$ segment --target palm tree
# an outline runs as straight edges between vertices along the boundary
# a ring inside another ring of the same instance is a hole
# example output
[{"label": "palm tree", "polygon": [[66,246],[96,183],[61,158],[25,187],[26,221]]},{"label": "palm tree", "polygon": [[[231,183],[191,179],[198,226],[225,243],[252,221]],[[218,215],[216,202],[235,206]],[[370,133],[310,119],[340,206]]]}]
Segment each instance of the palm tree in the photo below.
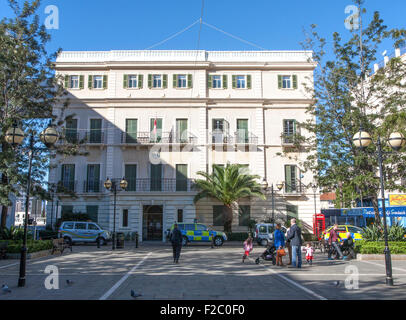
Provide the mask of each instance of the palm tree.
[{"label": "palm tree", "polygon": [[214,165],[212,175],[202,171],[197,172],[197,174],[202,176],[206,179],[197,179],[196,183],[199,193],[194,198],[194,203],[197,203],[200,199],[207,198],[215,198],[224,204],[224,231],[229,232],[231,231],[233,217],[232,212],[232,204],[243,198],[255,196],[264,199],[266,198],[262,191],[261,185],[255,180],[260,178],[259,176],[246,173],[244,165],[232,164],[227,164],[226,167]]}]

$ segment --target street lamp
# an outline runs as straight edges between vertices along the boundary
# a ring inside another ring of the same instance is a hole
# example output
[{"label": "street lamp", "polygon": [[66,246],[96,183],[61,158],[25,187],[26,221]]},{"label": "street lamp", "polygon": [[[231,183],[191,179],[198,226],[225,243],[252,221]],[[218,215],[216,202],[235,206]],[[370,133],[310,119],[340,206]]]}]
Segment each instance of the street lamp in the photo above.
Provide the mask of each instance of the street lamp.
[{"label": "street lamp", "polygon": [[[275,222],[275,215],[274,210],[275,212],[274,193],[275,195],[274,189],[273,182],[271,185],[272,204],[272,217],[271,221],[273,225]],[[268,184],[264,177],[264,179],[261,184],[262,188],[266,191],[268,188]],[[276,185],[277,189],[280,191],[283,187],[283,182],[277,182]]]},{"label": "street lamp", "polygon": [[316,193],[318,188],[316,184],[312,184],[312,188],[314,195],[314,222],[315,220],[314,225],[316,229],[316,231],[315,229],[317,240],[319,236],[318,233],[317,218],[317,214],[316,197]]},{"label": "street lamp", "polygon": [[[110,180],[108,177],[104,183],[104,187],[114,193],[114,212],[113,233],[113,239],[112,250],[116,250],[116,242],[115,244],[116,238],[116,198],[118,187],[118,179],[116,179]],[[123,177],[119,183],[119,187],[123,190],[127,189],[128,184],[127,180]]]},{"label": "street lamp", "polygon": [[[28,211],[29,207],[30,192],[31,186],[31,180],[32,162],[34,153],[47,150],[43,148],[39,148],[34,146],[34,133],[35,132],[31,131],[28,149],[29,159],[28,175],[26,191],[25,216],[24,221],[24,228],[23,243],[21,251],[20,266],[18,285],[20,287],[24,287],[25,285],[26,266],[27,244]],[[6,131],[5,138],[6,142],[15,147],[22,144],[24,139],[24,132],[18,127],[16,122],[14,122],[12,127]],[[40,133],[40,139],[49,149],[58,141],[59,135],[56,129],[50,125],[50,126]]]},{"label": "street lamp", "polygon": [[[377,143],[377,153],[372,153],[378,156],[380,180],[380,184],[382,203],[382,208],[384,228],[385,254],[386,278],[386,284],[389,286],[393,286],[392,270],[390,250],[389,248],[388,241],[386,214],[385,200],[383,164],[383,155],[392,153],[390,152],[382,152],[382,141],[380,136],[378,134]],[[353,136],[353,142],[355,146],[363,150],[367,147],[372,143],[372,139],[369,133],[361,130]],[[387,139],[387,143],[393,150],[397,151],[406,145],[406,141],[402,133],[397,132],[393,132],[389,137],[389,139]]]}]

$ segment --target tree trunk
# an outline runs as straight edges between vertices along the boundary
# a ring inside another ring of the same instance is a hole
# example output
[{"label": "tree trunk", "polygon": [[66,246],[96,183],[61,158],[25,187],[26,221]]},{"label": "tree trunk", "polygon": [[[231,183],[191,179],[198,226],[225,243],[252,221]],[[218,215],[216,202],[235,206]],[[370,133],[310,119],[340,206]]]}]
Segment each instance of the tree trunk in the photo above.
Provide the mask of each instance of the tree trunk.
[{"label": "tree trunk", "polygon": [[379,212],[379,206],[378,199],[376,195],[375,194],[372,198],[372,204],[374,209],[375,217],[375,223],[378,228],[381,228],[381,220]]},{"label": "tree trunk", "polygon": [[232,207],[230,206],[224,206],[224,212],[223,210],[224,216],[224,231],[227,232],[231,232],[232,230],[232,219],[233,221]]}]

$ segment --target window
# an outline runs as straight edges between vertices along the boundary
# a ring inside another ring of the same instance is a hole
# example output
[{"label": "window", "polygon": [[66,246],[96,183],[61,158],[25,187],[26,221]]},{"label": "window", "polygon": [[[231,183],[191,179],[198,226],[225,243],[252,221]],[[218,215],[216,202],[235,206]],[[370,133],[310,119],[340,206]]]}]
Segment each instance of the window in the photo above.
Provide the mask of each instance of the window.
[{"label": "window", "polygon": [[259,227],[259,233],[262,234],[266,234],[268,233],[267,228],[266,226],[262,225]]},{"label": "window", "polygon": [[76,143],[78,142],[77,123],[77,119],[70,119],[66,121],[66,123],[65,138],[67,142],[72,143]]},{"label": "window", "polygon": [[85,187],[85,192],[100,192],[100,164],[88,164],[87,167],[87,179]]},{"label": "window", "polygon": [[240,205],[239,208],[239,226],[249,226],[250,216],[250,206],[248,205]]},{"label": "window", "polygon": [[297,190],[296,176],[297,170],[295,165],[285,165],[285,192],[288,193],[295,193]]},{"label": "window", "polygon": [[237,76],[237,88],[246,88],[246,80],[245,76]]},{"label": "window", "polygon": [[122,216],[122,227],[128,227],[128,209],[123,209]]},{"label": "window", "polygon": [[61,177],[61,187],[66,190],[69,191],[74,191],[75,177],[75,164],[62,164]]},{"label": "window", "polygon": [[233,89],[251,89],[251,75],[233,75],[232,78],[232,85]]},{"label": "window", "polygon": [[73,76],[70,76],[70,88],[76,89],[79,88],[79,76],[75,75],[71,75]]},{"label": "window", "polygon": [[[148,88],[153,88],[157,89],[162,88],[167,88],[167,74],[149,74],[148,77]],[[174,89],[176,86],[176,75],[174,75]]]},{"label": "window", "polygon": [[125,167],[125,175],[124,175],[128,183],[127,189],[125,190],[130,191],[136,191],[136,185],[137,169],[137,165],[135,164],[126,164]]},{"label": "window", "polygon": [[190,231],[194,231],[195,229],[195,225],[193,224],[185,224],[185,230]]},{"label": "window", "polygon": [[88,224],[88,230],[95,230],[99,231],[100,230],[98,226],[94,224]]},{"label": "window", "polygon": [[151,179],[150,190],[153,191],[162,191],[162,164],[151,164],[150,167],[151,175]]},{"label": "window", "polygon": [[160,142],[162,137],[162,118],[151,118],[150,121],[150,131],[151,133],[150,138],[150,142]]},{"label": "window", "polygon": [[283,120],[283,143],[294,143],[294,138],[296,131],[296,121],[291,119],[287,120]]},{"label": "window", "polygon": [[128,87],[131,88],[137,88],[137,76],[135,75],[129,75],[128,78]]},{"label": "window", "polygon": [[221,80],[221,76],[219,75],[213,75],[212,78],[212,87],[215,88],[222,88]]},{"label": "window", "polygon": [[63,228],[64,229],[73,229],[74,227],[74,223],[64,223]]},{"label": "window", "polygon": [[196,227],[196,231],[206,231],[207,229],[207,227],[206,226],[201,224],[197,224]]},{"label": "window", "polygon": [[89,143],[101,143],[102,141],[102,129],[101,131],[102,123],[102,119],[90,119],[90,129],[89,140],[88,138]]},{"label": "window", "polygon": [[63,216],[65,214],[72,214],[73,212],[73,206],[71,205],[62,205],[61,208],[61,215]]},{"label": "window", "polygon": [[187,82],[186,75],[178,75],[178,82],[177,87],[180,88],[186,88],[187,86]]},{"label": "window", "polygon": [[93,88],[95,89],[99,89],[103,88],[103,76],[93,76]]},{"label": "window", "polygon": [[237,143],[248,143],[248,119],[237,119]]},{"label": "window", "polygon": [[176,167],[176,191],[187,191],[187,164],[177,164]]},{"label": "window", "polygon": [[188,120],[186,119],[176,119],[176,142],[179,143],[187,143],[188,141],[187,133],[188,125]]},{"label": "window", "polygon": [[160,75],[153,75],[153,88],[161,88],[162,86],[162,76]]},{"label": "window", "polygon": [[225,217],[224,216],[224,205],[216,205],[214,206],[213,207],[213,226],[224,226]]},{"label": "window", "polygon": [[288,221],[293,218],[298,218],[298,206],[294,205],[286,205],[287,217],[287,219]]},{"label": "window", "polygon": [[[89,205],[87,206],[86,207],[86,212],[89,217],[90,220],[96,222],[98,222],[98,206],[96,205]],[[89,225],[90,227],[90,224]]]},{"label": "window", "polygon": [[178,209],[177,212],[177,221],[179,222],[183,222],[183,209]]},{"label": "window", "polygon": [[297,75],[278,75],[278,88],[281,89],[297,89]]},{"label": "window", "polygon": [[76,222],[75,225],[75,229],[80,230],[86,230],[86,223],[84,223]]},{"label": "window", "polygon": [[126,126],[125,131],[126,129],[125,141],[123,142],[128,143],[137,143],[137,119],[126,119]]},{"label": "window", "polygon": [[208,75],[208,88],[211,89],[211,88],[216,89],[226,89],[227,87],[227,75]]}]

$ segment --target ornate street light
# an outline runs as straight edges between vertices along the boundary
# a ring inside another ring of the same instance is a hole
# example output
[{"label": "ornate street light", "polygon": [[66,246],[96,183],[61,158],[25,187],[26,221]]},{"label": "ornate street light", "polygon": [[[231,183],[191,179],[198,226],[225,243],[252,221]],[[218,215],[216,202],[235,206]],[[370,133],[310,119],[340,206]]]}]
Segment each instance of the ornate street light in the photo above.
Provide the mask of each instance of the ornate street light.
[{"label": "ornate street light", "polygon": [[104,186],[106,189],[111,191],[114,195],[114,211],[113,232],[113,239],[112,250],[116,250],[116,198],[117,194],[118,186],[123,190],[127,189],[128,184],[127,180],[123,177],[118,184],[118,179],[115,179],[111,180],[107,177],[106,181],[104,182]]},{"label": "ornate street light", "polygon": [[[34,153],[40,151],[44,151],[44,148],[39,148],[34,146],[34,133],[32,130],[30,134],[30,139],[28,148],[29,160],[28,175],[26,191],[25,211],[23,243],[21,251],[20,266],[18,285],[20,287],[24,287],[25,285],[26,266],[27,244],[28,213],[30,196],[32,163]],[[23,131],[18,127],[16,122],[14,122],[12,127],[6,131],[5,138],[6,142],[10,144],[14,147],[22,144],[25,136]],[[59,135],[57,131],[51,125],[40,134],[40,140],[49,148],[53,147],[53,145],[58,141]]]},{"label": "ornate street light", "polygon": [[311,186],[314,194],[314,226],[316,227],[316,231],[315,229],[317,240],[319,236],[318,233],[318,229],[319,231],[317,224],[317,213],[316,198],[316,194],[318,187],[314,182]]},{"label": "ornate street light", "polygon": [[[274,219],[275,213],[274,214],[275,209],[274,196],[275,192],[274,187],[272,182],[271,187],[272,205],[272,220],[271,218],[273,225],[275,222],[275,217]],[[266,192],[268,188],[268,183],[265,178],[264,178],[262,182],[261,181],[261,186]],[[277,181],[276,186],[279,191],[283,188],[284,183],[282,182],[278,182]]]},{"label": "ornate street light", "polygon": [[[383,176],[384,178],[383,165],[383,155],[392,153],[390,152],[383,152],[382,147],[382,143],[381,138],[382,137],[378,136],[376,144],[377,144],[377,154],[373,153],[378,157],[379,168],[380,178],[380,184],[382,203],[382,209],[384,229],[385,250],[384,251],[385,255],[386,277],[386,285],[393,286],[392,268],[390,251],[388,243],[388,236],[386,216],[385,197],[384,183]],[[361,130],[353,136],[353,141],[354,145],[360,149],[364,149],[370,145],[372,141],[372,139],[369,133]],[[406,145],[406,141],[402,133],[397,132],[393,132],[389,137],[389,139],[387,139],[387,143],[393,150],[398,151]]]}]

